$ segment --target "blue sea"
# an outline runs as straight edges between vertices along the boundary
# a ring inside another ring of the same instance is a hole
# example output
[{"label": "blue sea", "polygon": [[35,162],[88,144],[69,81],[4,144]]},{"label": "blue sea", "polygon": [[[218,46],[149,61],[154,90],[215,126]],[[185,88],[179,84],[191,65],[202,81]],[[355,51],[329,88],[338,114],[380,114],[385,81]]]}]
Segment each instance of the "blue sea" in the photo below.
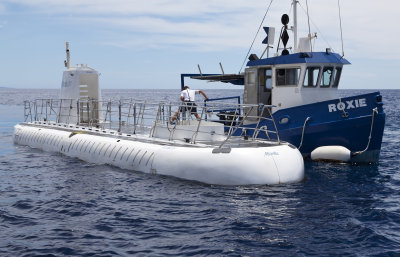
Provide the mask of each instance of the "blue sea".
[{"label": "blue sea", "polygon": [[[226,186],[210,185],[164,176],[128,171],[110,166],[90,164],[73,158],[13,144],[12,140],[13,126],[23,120],[23,99],[58,98],[58,90],[4,89],[0,90],[0,256],[400,256],[400,90],[381,90],[387,119],[379,164],[363,165],[305,162],[305,182],[288,185],[270,186]],[[179,90],[103,90],[103,98],[130,97],[156,100],[177,100]],[[209,97],[239,95],[241,90],[206,90]],[[366,90],[340,90],[343,96],[371,92]]]}]

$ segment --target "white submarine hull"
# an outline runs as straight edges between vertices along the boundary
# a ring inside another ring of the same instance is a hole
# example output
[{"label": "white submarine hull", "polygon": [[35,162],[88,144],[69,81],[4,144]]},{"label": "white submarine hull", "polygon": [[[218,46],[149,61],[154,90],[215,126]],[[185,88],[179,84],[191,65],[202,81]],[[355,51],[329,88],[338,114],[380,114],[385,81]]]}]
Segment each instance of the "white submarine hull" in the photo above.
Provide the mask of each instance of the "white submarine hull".
[{"label": "white submarine hull", "polygon": [[228,185],[274,184],[301,182],[304,178],[304,161],[298,149],[288,144],[265,144],[258,142],[256,147],[243,145],[230,147],[228,151],[214,151],[218,147],[200,143],[191,144],[175,140],[171,144],[171,141],[140,135],[129,135],[110,130],[91,129],[84,127],[56,124],[46,124],[22,123],[15,126],[14,139],[15,144],[24,145],[50,152],[55,152],[96,164],[108,164],[124,169],[171,176],[183,179],[192,180],[210,184]]}]

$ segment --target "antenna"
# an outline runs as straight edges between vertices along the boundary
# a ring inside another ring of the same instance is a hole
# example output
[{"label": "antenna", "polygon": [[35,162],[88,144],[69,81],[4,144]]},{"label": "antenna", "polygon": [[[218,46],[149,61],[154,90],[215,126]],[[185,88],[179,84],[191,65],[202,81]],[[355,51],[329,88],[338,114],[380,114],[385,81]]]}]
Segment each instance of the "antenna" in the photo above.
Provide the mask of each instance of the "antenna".
[{"label": "antenna", "polygon": [[70,55],[69,46],[69,42],[65,42],[66,48],[66,61],[64,61],[65,67],[67,67],[68,70],[70,67]]},{"label": "antenna", "polygon": [[297,52],[297,5],[298,1],[297,0],[293,0],[293,19],[294,19],[293,24],[293,28],[294,44],[294,52]]},{"label": "antenna", "polygon": [[308,1],[306,0],[307,13],[308,25],[308,36],[310,43],[310,47],[311,53],[313,52],[312,47],[312,41],[311,43],[312,38],[310,28],[310,23],[309,14]]},{"label": "antenna", "polygon": [[201,76],[203,76],[202,73],[201,69],[199,64],[198,63],[198,67],[200,75]]},{"label": "antenna", "polygon": [[344,50],[343,39],[342,24],[341,14],[340,1],[338,0],[339,17],[340,23],[341,39],[342,53],[342,58],[344,55]]},{"label": "antenna", "polygon": [[221,62],[219,62],[220,67],[223,75],[225,75],[224,72]]}]

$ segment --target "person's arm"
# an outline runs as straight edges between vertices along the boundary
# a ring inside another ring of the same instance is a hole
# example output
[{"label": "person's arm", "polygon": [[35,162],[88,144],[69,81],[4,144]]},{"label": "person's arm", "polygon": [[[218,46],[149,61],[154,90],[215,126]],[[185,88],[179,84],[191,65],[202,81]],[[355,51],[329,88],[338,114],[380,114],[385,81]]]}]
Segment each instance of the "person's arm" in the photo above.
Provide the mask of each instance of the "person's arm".
[{"label": "person's arm", "polygon": [[200,92],[204,97],[206,101],[208,98],[205,93],[201,90],[199,90],[199,94]]},{"label": "person's arm", "polygon": [[180,96],[180,99],[183,103],[184,101],[184,97],[182,96]]}]

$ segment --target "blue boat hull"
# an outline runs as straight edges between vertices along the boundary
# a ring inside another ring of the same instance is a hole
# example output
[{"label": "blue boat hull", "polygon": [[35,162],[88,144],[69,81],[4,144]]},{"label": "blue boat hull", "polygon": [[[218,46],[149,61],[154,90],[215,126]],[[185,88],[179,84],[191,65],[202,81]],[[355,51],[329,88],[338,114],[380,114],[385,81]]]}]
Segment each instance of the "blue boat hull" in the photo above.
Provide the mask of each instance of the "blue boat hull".
[{"label": "blue boat hull", "polygon": [[[321,146],[338,145],[346,147],[353,153],[362,151],[362,154],[353,156],[351,162],[378,162],[384,129],[385,121],[385,114],[383,110],[382,98],[379,92],[371,93],[344,98],[326,101],[284,109],[279,110],[273,114],[279,133],[279,138],[296,146],[302,152],[303,156],[308,157],[314,149]],[[277,139],[276,134],[268,134],[260,132],[257,137]],[[263,120],[257,127],[265,126],[269,127],[274,126],[272,122],[268,120]],[[248,125],[247,135],[252,136],[256,124]]]}]

